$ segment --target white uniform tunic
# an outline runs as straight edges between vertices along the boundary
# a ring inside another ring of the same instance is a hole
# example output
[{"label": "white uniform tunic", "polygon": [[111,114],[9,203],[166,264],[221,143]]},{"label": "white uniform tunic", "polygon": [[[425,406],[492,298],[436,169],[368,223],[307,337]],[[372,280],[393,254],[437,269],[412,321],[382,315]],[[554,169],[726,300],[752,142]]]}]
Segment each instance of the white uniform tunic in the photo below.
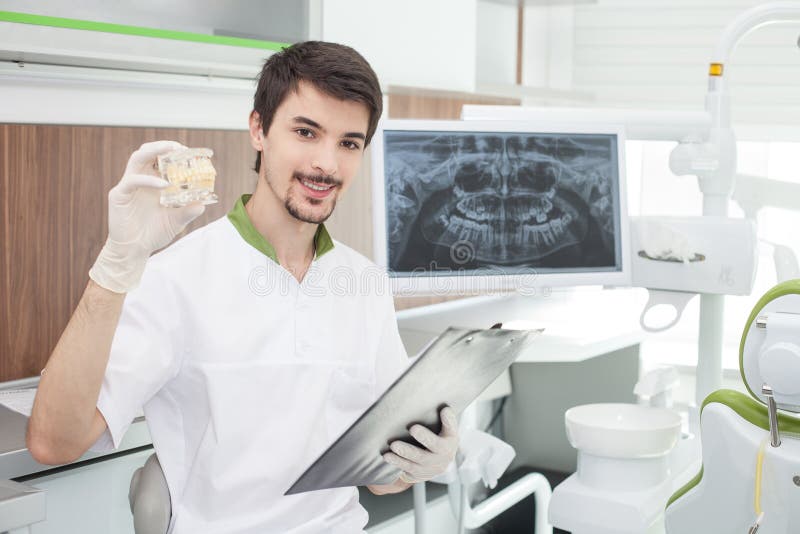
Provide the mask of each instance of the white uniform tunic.
[{"label": "white uniform tunic", "polygon": [[407,357],[398,333],[392,298],[386,275],[365,258],[344,245],[332,241],[322,225],[316,235],[316,256],[301,284],[275,261],[274,249],[254,230],[244,209],[245,194],[230,214],[188,235],[150,259],[139,287],[126,297],[97,406],[110,428],[94,449],[116,447],[141,406],[166,478],[172,499],[171,533],[361,533],[368,519],[354,487],[287,496],[282,495],[311,462],[361,414],[405,368]]}]

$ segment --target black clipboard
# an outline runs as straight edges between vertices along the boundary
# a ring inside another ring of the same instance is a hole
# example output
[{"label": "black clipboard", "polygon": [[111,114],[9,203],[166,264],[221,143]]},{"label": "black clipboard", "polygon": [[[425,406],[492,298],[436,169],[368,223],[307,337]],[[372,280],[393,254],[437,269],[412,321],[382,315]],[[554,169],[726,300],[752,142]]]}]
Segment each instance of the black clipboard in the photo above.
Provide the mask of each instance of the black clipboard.
[{"label": "black clipboard", "polygon": [[449,328],[434,340],[409,368],[325,451],[308,468],[287,491],[286,495],[331,488],[392,483],[399,475],[398,469],[386,463],[382,457],[390,442],[399,439],[414,443],[407,430],[413,423],[420,423],[437,433],[441,431],[438,411],[448,404],[458,415],[529,347],[533,340],[543,330],[507,330],[496,328],[485,330],[473,330]]}]

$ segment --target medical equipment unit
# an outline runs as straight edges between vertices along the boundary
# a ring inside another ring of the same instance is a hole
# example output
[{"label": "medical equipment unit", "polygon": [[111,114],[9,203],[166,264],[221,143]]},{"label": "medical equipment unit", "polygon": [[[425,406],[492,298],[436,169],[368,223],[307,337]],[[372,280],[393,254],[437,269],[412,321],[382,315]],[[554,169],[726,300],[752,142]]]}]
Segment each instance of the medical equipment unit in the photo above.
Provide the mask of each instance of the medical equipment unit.
[{"label": "medical equipment unit", "polygon": [[372,143],[375,262],[388,269],[395,295],[424,294],[482,294],[513,290],[528,294],[555,286],[599,284],[622,286],[630,284],[629,246],[624,187],[624,138],[621,127],[597,125],[584,126],[503,121],[435,121],[387,120],[380,124]]},{"label": "medical equipment unit", "polygon": [[796,532],[800,525],[797,505],[800,501],[800,418],[793,415],[800,412],[800,279],[777,284],[758,301],[746,322],[740,345],[740,372],[749,395],[732,390],[717,390],[706,398],[701,409],[702,466],[685,485],[676,487],[674,448],[681,438],[681,418],[676,412],[660,407],[626,404],[599,404],[578,406],[566,411],[565,420],[570,443],[578,450],[578,472],[555,489],[549,510],[550,522],[575,534],[663,534],[754,532],[774,534]]},{"label": "medical equipment unit", "polygon": [[[728,201],[733,198],[742,205],[748,218],[753,218],[758,209],[767,205],[799,209],[793,201],[800,193],[798,186],[736,173],[736,142],[730,119],[730,97],[725,68],[729,58],[738,43],[753,30],[771,24],[800,22],[800,2],[769,2],[744,11],[725,27],[713,52],[708,72],[708,88],[704,111],[672,111],[639,109],[517,108],[506,106],[463,106],[462,119],[471,121],[484,120],[549,122],[556,121],[578,124],[619,124],[624,126],[627,138],[633,140],[666,140],[679,142],[670,156],[670,169],[677,175],[695,175],[703,196],[703,217],[696,220],[699,227],[705,226],[705,217],[728,217]],[[746,281],[736,280],[736,292],[723,291],[717,283],[700,291],[699,359],[697,371],[696,404],[701,405],[706,396],[721,386],[722,325],[724,294],[743,294]],[[678,278],[678,283],[670,291],[686,291],[686,283],[680,281],[686,262],[674,263],[671,278]],[[751,231],[742,225],[741,239],[747,244],[752,238]],[[746,265],[750,263],[751,252],[747,251],[740,259]],[[639,274],[633,273],[633,286],[643,275],[640,268]],[[783,264],[796,265],[796,261],[784,259]],[[637,228],[632,228],[632,234],[641,235]]]},{"label": "medical equipment unit", "polygon": [[[724,30],[709,67],[709,89],[704,112],[642,110],[463,106],[461,123],[388,121],[378,133],[374,163],[376,247],[377,259],[390,270],[396,289],[419,293],[463,293],[472,288],[514,290],[523,295],[534,284],[575,285],[589,282],[587,265],[560,261],[581,231],[563,224],[573,221],[564,190],[576,188],[571,174],[587,160],[602,161],[579,134],[618,134],[617,164],[623,160],[624,131],[628,139],[678,141],[669,161],[673,174],[697,176],[703,199],[703,215],[697,218],[641,217],[628,222],[623,195],[615,205],[613,197],[624,190],[622,170],[614,177],[621,182],[611,195],[583,197],[585,212],[608,230],[605,243],[619,243],[621,269],[608,268],[611,262],[595,264],[595,283],[647,287],[651,295],[640,321],[645,330],[656,331],[673,325],[653,326],[646,322],[646,312],[659,303],[672,303],[679,313],[691,297],[700,292],[700,329],[695,406],[689,412],[689,433],[681,433],[681,418],[665,407],[610,404],[577,406],[564,415],[570,443],[578,450],[578,472],[555,489],[549,508],[549,523],[577,534],[727,532],[793,532],[800,529],[800,519],[789,516],[800,495],[799,451],[788,436],[798,431],[797,419],[775,413],[777,408],[798,412],[799,352],[790,337],[798,296],[786,297],[786,285],[767,294],[759,306],[785,295],[782,305],[771,310],[783,315],[751,316],[745,336],[772,336],[759,342],[759,349],[747,349],[743,339],[742,373],[748,387],[769,409],[731,392],[719,392],[722,380],[722,317],[725,294],[746,295],[752,291],[756,266],[756,212],[767,204],[798,209],[799,186],[736,173],[736,144],[730,120],[725,64],[737,41],[754,29],[773,22],[800,21],[800,3],[778,2],[758,6],[742,13]],[[797,274],[797,261],[786,247],[775,246],[779,275]],[[699,464],[701,441],[706,472],[673,497],[665,519],[665,504]],[[746,219],[728,219],[728,204],[732,197],[744,207]],[[622,221],[617,225],[594,208],[610,203]],[[562,232],[547,236],[540,225],[560,219]],[[458,285],[453,277],[475,280],[471,285]],[[518,232],[529,247],[515,248]],[[511,256],[526,258],[517,265],[507,259]],[[537,272],[525,278],[522,267]],[[518,198],[531,207],[519,210]]]}]

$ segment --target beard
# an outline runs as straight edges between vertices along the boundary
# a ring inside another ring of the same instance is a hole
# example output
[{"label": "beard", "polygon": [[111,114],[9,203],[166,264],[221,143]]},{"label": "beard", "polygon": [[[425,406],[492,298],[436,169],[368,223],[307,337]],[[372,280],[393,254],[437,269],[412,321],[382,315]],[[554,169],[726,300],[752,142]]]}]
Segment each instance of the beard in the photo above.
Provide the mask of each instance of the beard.
[{"label": "beard", "polygon": [[[284,206],[289,214],[299,221],[315,224],[320,224],[325,222],[332,214],[336,204],[335,197],[330,203],[329,209],[324,212],[317,213],[301,206],[302,201],[295,199],[290,192],[285,201]],[[324,201],[317,199],[307,199],[307,201],[313,205],[320,205]]]},{"label": "beard", "polygon": [[[336,191],[331,192],[332,198],[320,199],[305,197],[301,194],[295,194],[294,183],[304,179],[314,182],[332,185],[337,188],[342,182],[329,176],[321,175],[309,175],[295,171],[292,175],[292,180],[286,194],[284,202],[284,207],[291,216],[302,222],[314,224],[319,224],[323,223],[331,216],[336,205]],[[277,193],[273,187],[268,174],[266,174],[266,182],[277,196]],[[330,205],[325,209],[313,209],[317,206],[321,206],[326,203]]]}]

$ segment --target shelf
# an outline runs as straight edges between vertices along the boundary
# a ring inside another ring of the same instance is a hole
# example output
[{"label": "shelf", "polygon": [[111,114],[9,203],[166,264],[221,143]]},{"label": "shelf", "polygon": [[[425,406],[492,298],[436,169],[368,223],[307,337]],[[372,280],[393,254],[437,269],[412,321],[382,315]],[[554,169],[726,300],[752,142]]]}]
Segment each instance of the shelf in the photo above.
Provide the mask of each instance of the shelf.
[{"label": "shelf", "polygon": [[521,1],[525,7],[537,7],[560,6],[568,6],[594,4],[597,4],[597,0],[478,0],[483,2],[518,7]]},{"label": "shelf", "polygon": [[60,18],[0,11],[0,59],[26,63],[165,73],[216,76],[253,80],[260,71],[264,59],[287,44],[232,37],[226,37]]}]

